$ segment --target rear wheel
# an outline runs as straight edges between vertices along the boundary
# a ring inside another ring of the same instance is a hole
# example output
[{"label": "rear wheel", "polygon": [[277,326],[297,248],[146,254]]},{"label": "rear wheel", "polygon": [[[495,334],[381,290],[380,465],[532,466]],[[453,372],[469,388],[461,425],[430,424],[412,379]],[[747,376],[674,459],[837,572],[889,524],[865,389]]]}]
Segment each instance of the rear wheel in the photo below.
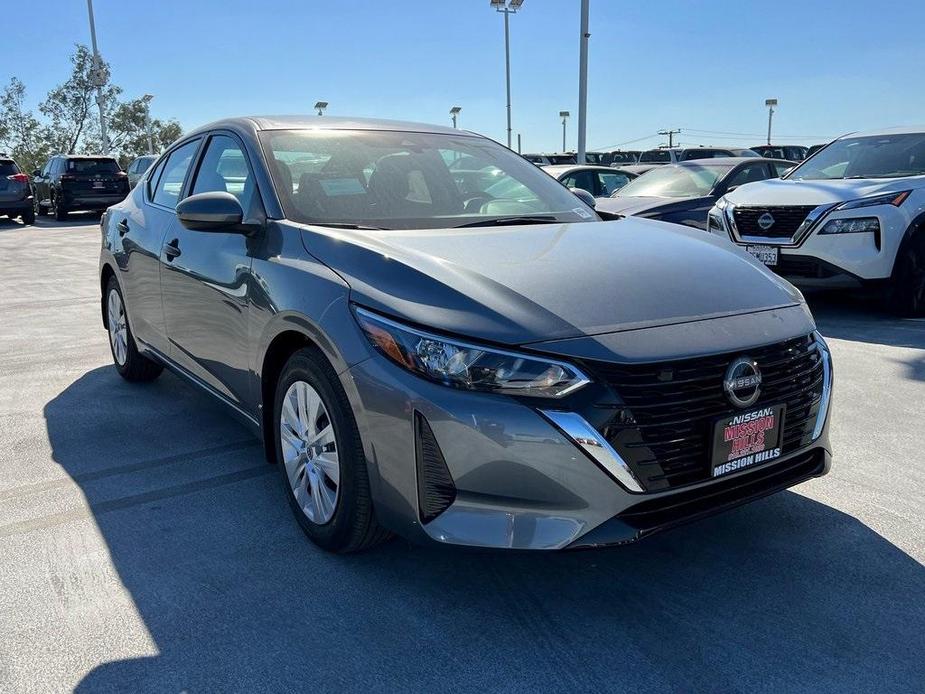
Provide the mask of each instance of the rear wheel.
[{"label": "rear wheel", "polygon": [[925,316],[925,232],[920,232],[906,249],[903,256],[897,259],[897,268],[895,274],[891,302],[895,310],[903,316],[920,317]]},{"label": "rear wheel", "polygon": [[20,217],[24,225],[31,225],[35,223],[35,212],[34,208],[28,210],[23,212]]},{"label": "rear wheel", "polygon": [[315,544],[328,551],[342,553],[364,550],[389,538],[389,533],[379,526],[374,514],[364,453],[357,426],[347,397],[333,369],[320,353],[311,349],[302,349],[294,354],[284,367],[277,386],[274,405],[274,432],[266,434],[276,436],[275,455],[290,505],[301,528]]},{"label": "rear wheel", "polygon": [[117,370],[124,379],[134,382],[144,382],[153,380],[158,377],[163,369],[162,365],[149,359],[138,352],[128,321],[123,296],[115,277],[111,277],[107,283],[106,296],[107,326],[112,356]]},{"label": "rear wheel", "polygon": [[57,221],[66,221],[68,213],[67,209],[60,205],[56,195],[51,195],[51,205],[50,212]]}]

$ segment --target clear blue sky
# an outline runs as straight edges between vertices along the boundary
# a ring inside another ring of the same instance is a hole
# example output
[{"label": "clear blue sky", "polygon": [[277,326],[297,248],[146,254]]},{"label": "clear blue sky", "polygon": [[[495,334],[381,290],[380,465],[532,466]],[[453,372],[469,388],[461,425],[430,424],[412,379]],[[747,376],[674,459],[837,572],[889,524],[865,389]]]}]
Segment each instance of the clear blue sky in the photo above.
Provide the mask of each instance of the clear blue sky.
[{"label": "clear blue sky", "polygon": [[[448,124],[450,106],[461,105],[460,126],[505,141],[503,21],[486,0],[162,0],[152,1],[94,0],[100,50],[113,67],[113,79],[131,97],[154,93],[153,115],[177,118],[186,129],[226,115],[308,113],[317,99],[330,101],[329,114],[394,118]],[[761,143],[767,117],[764,98],[779,98],[774,130],[789,142],[811,144],[851,130],[924,122],[925,90],[920,89],[925,58],[925,4],[919,0],[900,2],[781,0],[767,1],[591,0],[588,146],[593,148],[628,142],[667,127],[680,127],[682,144],[746,145]],[[511,22],[514,133],[523,133],[523,151],[551,151],[561,148],[560,109],[577,114],[579,0],[527,0]],[[0,79],[18,76],[27,86],[33,105],[68,74],[67,56],[76,42],[90,43],[85,0],[55,0],[52,11],[37,13],[33,2],[6,2],[2,14],[6,28]],[[575,148],[577,117],[569,123],[568,147]],[[632,146],[656,146],[663,138],[651,137]]]}]

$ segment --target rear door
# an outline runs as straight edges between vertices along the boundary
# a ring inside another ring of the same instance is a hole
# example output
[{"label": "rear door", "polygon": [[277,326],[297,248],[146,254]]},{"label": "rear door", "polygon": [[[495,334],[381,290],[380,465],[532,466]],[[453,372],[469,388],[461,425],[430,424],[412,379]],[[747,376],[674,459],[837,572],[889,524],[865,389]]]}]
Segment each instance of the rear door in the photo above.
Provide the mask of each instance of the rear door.
[{"label": "rear door", "polygon": [[[249,252],[250,238],[236,231],[194,231],[184,228],[174,214],[162,251],[161,287],[172,359],[237,406],[246,410],[251,398],[249,319],[249,287],[252,259]],[[240,141],[231,133],[219,131],[209,135],[187,191],[182,196],[208,192],[228,192],[238,198],[248,219],[255,213],[262,216],[262,204],[257,190],[252,166]]]}]

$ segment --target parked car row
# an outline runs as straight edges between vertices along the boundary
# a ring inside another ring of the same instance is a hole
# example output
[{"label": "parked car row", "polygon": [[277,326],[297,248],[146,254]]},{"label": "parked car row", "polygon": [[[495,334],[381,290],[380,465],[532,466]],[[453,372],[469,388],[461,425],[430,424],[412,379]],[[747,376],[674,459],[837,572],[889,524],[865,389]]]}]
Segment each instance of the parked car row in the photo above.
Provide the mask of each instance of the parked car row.
[{"label": "parked car row", "polygon": [[[262,438],[298,524],[317,545],[338,553],[366,549],[396,533],[424,543],[539,550],[620,545],[826,474],[832,462],[828,431],[833,373],[830,353],[800,293],[715,235],[633,217],[609,221],[540,169],[492,140],[446,127],[324,117],[248,118],[215,122],[182,136],[146,171],[127,197],[103,215],[99,272],[102,316],[117,372],[129,381],[151,381],[167,367],[223,404]],[[704,170],[712,185],[742,164],[714,159],[662,167],[627,184]],[[584,172],[554,171],[568,185]],[[619,171],[595,166],[599,176]]]},{"label": "parked car row", "polygon": [[102,213],[105,208],[122,200],[158,155],[145,155],[134,159],[124,173],[115,157],[91,155],[55,155],[49,158],[41,170],[33,170],[31,178],[10,158],[0,154],[0,215],[20,218],[24,224],[33,224],[37,215],[50,214],[58,220],[64,220],[70,212],[88,210]]}]

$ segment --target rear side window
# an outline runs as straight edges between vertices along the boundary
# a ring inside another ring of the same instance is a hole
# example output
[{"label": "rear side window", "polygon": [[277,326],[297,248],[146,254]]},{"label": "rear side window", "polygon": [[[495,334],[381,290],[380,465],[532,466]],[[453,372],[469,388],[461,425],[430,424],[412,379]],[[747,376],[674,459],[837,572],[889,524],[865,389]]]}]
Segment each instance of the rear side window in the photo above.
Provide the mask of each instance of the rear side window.
[{"label": "rear side window", "polygon": [[12,160],[0,160],[0,176],[7,176],[16,174],[21,172],[19,168]]},{"label": "rear side window", "polygon": [[65,173],[82,174],[108,174],[117,173],[121,171],[118,163],[113,159],[106,158],[92,159],[85,159],[70,159],[66,160]]},{"label": "rear side window", "polygon": [[186,176],[199,145],[199,140],[194,140],[177,148],[168,156],[163,168],[163,172],[156,184],[153,196],[153,202],[174,209],[178,202]]}]

